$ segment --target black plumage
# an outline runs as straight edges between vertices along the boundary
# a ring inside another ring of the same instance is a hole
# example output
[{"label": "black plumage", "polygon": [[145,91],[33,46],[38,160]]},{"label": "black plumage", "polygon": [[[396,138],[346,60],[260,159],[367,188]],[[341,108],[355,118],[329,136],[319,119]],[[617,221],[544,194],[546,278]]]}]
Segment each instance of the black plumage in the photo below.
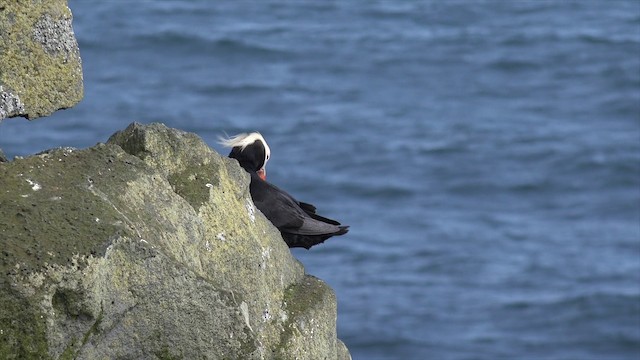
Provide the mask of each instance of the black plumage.
[{"label": "black plumage", "polygon": [[280,231],[283,238],[289,247],[302,247],[308,249],[324,241],[333,236],[342,235],[348,232],[348,226],[344,226],[334,220],[326,218],[317,214],[315,206],[310,204],[298,201],[286,192],[265,180],[266,176],[265,167],[270,155],[270,149],[260,134],[256,133],[238,135],[222,143],[233,148],[228,156],[235,159],[251,175],[250,191],[254,204]]}]

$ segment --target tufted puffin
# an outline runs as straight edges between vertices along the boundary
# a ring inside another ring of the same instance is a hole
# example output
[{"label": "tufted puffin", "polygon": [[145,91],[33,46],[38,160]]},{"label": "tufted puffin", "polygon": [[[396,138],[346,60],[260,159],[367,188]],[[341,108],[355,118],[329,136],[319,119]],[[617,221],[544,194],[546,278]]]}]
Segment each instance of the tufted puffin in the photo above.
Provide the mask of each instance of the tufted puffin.
[{"label": "tufted puffin", "polygon": [[286,243],[290,248],[301,247],[308,249],[320,243],[333,236],[342,235],[348,232],[348,226],[343,226],[337,221],[317,215],[315,206],[297,200],[287,193],[274,185],[266,181],[266,164],[270,157],[270,149],[267,143],[260,133],[254,132],[249,134],[244,133],[225,139],[220,139],[221,144],[232,149],[228,157],[236,159],[239,163],[251,176],[250,191],[254,203],[259,210],[277,227]]}]

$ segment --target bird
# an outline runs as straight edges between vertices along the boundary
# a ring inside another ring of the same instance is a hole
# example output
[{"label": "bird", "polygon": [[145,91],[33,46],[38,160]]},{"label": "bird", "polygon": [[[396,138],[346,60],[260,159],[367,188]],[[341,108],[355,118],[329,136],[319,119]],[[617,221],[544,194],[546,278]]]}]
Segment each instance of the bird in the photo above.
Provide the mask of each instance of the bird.
[{"label": "bird", "polygon": [[218,139],[222,145],[231,149],[229,157],[237,160],[239,164],[251,177],[250,186],[250,194],[255,205],[281,233],[283,239],[289,248],[301,247],[307,249],[323,242],[333,236],[345,235],[348,231],[350,226],[342,225],[337,221],[318,215],[314,205],[299,201],[286,192],[266,180],[266,165],[271,155],[270,149],[264,137],[258,132],[242,133],[231,137]]}]

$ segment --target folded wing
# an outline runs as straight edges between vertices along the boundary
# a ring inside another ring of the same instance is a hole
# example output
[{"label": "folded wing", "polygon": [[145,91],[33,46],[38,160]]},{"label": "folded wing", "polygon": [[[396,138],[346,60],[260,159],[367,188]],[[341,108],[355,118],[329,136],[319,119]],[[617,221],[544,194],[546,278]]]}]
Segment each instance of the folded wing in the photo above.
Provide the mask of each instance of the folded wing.
[{"label": "folded wing", "polygon": [[330,237],[344,234],[348,232],[348,226],[341,226],[339,222],[317,215],[315,205],[299,202],[286,192],[267,182],[262,180],[256,174],[251,174],[251,193],[255,205],[281,232],[283,238],[289,247],[303,247],[307,249],[315,245],[323,242]]}]

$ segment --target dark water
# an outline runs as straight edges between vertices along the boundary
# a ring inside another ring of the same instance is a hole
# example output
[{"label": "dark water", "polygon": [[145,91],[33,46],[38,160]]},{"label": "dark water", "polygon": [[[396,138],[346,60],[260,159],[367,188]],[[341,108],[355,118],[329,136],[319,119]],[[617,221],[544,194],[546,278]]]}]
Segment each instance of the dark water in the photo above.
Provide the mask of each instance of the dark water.
[{"label": "dark water", "polygon": [[271,144],[270,180],[304,200],[317,204],[322,213],[351,225],[351,233],[310,251],[293,251],[311,273],[325,280],[336,290],[339,301],[338,331],[356,359],[640,359],[640,1],[540,1],[302,2],[108,1],[70,0],[84,64],[86,95],[80,106],[31,123],[12,119],[0,123],[0,146],[9,155],[23,155],[58,146],[89,147],[132,122],[160,122],[199,134],[214,148],[216,135],[258,129]]}]

